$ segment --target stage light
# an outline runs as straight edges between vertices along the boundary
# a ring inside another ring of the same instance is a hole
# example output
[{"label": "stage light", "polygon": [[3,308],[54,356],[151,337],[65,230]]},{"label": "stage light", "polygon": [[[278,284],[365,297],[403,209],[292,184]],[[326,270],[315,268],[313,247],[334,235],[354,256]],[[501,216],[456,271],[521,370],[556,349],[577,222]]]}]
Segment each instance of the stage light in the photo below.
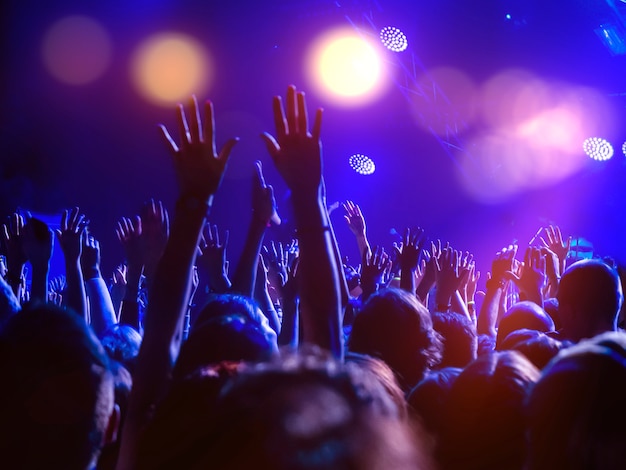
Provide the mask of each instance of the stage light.
[{"label": "stage light", "polygon": [[406,35],[399,29],[395,27],[388,26],[383,28],[380,32],[380,38],[383,45],[388,49],[394,52],[401,52],[407,49],[408,43]]},{"label": "stage light", "polygon": [[597,137],[593,137],[585,140],[583,144],[583,148],[585,153],[591,158],[595,160],[602,161],[606,161],[613,157],[614,153],[614,149],[610,143],[604,139]]},{"label": "stage light", "polygon": [[626,156],[626,141],[625,141],[622,146],[622,151],[625,156]]},{"label": "stage light", "polygon": [[198,41],[186,35],[174,33],[164,33],[149,38],[140,45],[133,57],[132,70],[133,79],[138,90],[148,99],[157,104],[167,106],[185,99],[192,94],[202,95],[211,79],[210,74],[211,70],[208,53]]},{"label": "stage light", "polygon": [[110,63],[111,49],[111,42],[107,32],[97,21],[85,16],[76,15],[66,17],[53,24],[46,33],[42,45],[42,56],[44,64],[52,76],[64,83],[72,85],[84,85],[94,81],[102,75]]},{"label": "stage light", "polygon": [[364,175],[372,175],[375,171],[375,165],[372,159],[362,154],[353,154],[349,159],[349,163],[352,169],[359,174]]},{"label": "stage light", "polygon": [[323,33],[312,43],[307,56],[307,76],[313,89],[327,100],[335,104],[351,106],[366,104],[380,97],[390,84],[383,67],[381,58],[377,49],[378,44],[360,36],[353,29],[341,28]]}]

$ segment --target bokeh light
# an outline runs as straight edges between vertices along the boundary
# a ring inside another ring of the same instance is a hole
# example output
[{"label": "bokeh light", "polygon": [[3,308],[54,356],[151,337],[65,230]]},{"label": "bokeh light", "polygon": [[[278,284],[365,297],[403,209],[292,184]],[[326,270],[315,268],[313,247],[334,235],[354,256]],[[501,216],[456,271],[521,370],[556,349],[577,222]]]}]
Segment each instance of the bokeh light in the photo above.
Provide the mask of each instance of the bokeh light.
[{"label": "bokeh light", "polygon": [[586,139],[583,143],[583,149],[586,155],[595,160],[600,161],[604,161],[608,160],[612,158],[614,154],[614,150],[612,145],[606,140],[598,137],[593,137]]},{"label": "bokeh light", "polygon": [[[544,80],[522,70],[507,70],[493,77],[483,85],[479,100],[480,113],[484,126],[467,142],[468,156],[459,155],[462,170],[459,175],[468,192],[479,200],[487,202],[498,202],[527,189],[548,186],[569,177],[582,169],[587,161],[579,145],[587,136],[610,131],[615,122],[615,110],[601,93],[596,90],[567,83]],[[606,157],[608,150],[594,152],[597,157]]]},{"label": "bokeh light", "polygon": [[622,152],[624,155],[625,157],[626,155],[626,141],[625,141],[622,146]]},{"label": "bokeh light", "polygon": [[84,85],[92,82],[102,75],[110,63],[112,47],[108,32],[95,20],[85,16],[76,15],[63,18],[54,23],[45,33],[41,50],[44,65],[51,75],[63,83],[74,85]]},{"label": "bokeh light", "polygon": [[211,76],[211,62],[208,53],[197,40],[191,37],[176,33],[164,33],[150,37],[139,46],[133,58],[132,67],[132,74],[133,80],[139,92],[147,99],[156,104],[167,106],[185,99],[194,93],[200,95],[204,93],[210,84]]},{"label": "bokeh light", "polygon": [[380,38],[383,45],[388,49],[394,52],[401,52],[407,49],[408,45],[408,41],[406,35],[398,28],[389,26],[383,28],[380,32]]},{"label": "bokeh light", "polygon": [[370,175],[374,173],[376,168],[374,163],[372,159],[365,155],[361,154],[353,154],[349,159],[349,164],[354,171],[359,174],[364,175]]},{"label": "bokeh light", "polygon": [[365,104],[373,101],[381,96],[389,85],[379,53],[374,43],[360,36],[352,29],[341,28],[324,33],[313,42],[309,50],[306,63],[307,71],[307,76],[313,89],[319,94],[333,103],[348,106]]}]

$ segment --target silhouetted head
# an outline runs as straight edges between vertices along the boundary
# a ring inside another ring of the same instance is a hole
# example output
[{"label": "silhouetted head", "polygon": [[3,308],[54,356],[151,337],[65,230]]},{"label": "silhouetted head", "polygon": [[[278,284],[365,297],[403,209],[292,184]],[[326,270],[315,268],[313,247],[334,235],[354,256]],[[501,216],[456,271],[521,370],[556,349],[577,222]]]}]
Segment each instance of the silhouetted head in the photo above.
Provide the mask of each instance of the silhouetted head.
[{"label": "silhouetted head", "polygon": [[573,470],[592,469],[615,470],[624,468],[626,460],[626,408],[623,403],[626,392],[626,337],[624,333],[608,332],[589,340],[583,341],[561,352],[544,370],[541,378],[532,389],[527,404],[529,445],[528,466],[530,470],[565,468]]},{"label": "silhouetted head", "polygon": [[433,327],[442,337],[443,347],[442,358],[441,362],[437,365],[438,368],[451,367],[457,367],[462,368],[477,358],[478,339],[476,329],[473,323],[465,316],[457,313],[449,312],[434,312],[432,316]]},{"label": "silhouetted head", "polygon": [[370,297],[354,321],[348,344],[349,351],[365,354],[380,358],[392,368],[403,390],[407,391],[424,377],[430,368],[440,362],[442,345],[439,334],[433,330],[430,314],[424,305],[419,302],[414,295],[400,289],[388,288],[379,291]]},{"label": "silhouetted head", "polygon": [[182,345],[174,370],[174,377],[183,378],[197,368],[224,361],[243,361],[256,362],[268,360],[278,352],[276,336],[273,330],[265,331],[262,326],[246,317],[236,314],[217,317],[208,320],[193,328],[188,338]]},{"label": "silhouetted head", "polygon": [[539,377],[539,370],[517,351],[504,351],[482,356],[465,368],[455,381],[449,394],[445,409],[437,447],[437,454],[442,469],[489,470],[522,469],[525,458],[525,438],[524,401],[528,389]]},{"label": "silhouetted head", "polygon": [[592,337],[603,332],[616,330],[616,320],[623,301],[623,295],[620,281],[615,269],[610,267],[602,261],[597,259],[590,259],[576,262],[566,269],[560,281],[557,294],[559,316],[563,326],[562,331],[564,338],[574,341]]},{"label": "silhouetted head", "polygon": [[547,332],[554,331],[554,323],[551,317],[538,305],[534,302],[530,301],[521,301],[511,306],[505,313],[499,323],[496,344],[496,348],[500,351],[502,341],[511,333],[517,330],[526,329],[535,330],[541,332]]},{"label": "silhouetted head", "polygon": [[42,304],[25,308],[6,322],[0,332],[0,372],[3,378],[3,385],[0,389],[0,458],[3,468],[45,468],[86,469],[91,467],[108,438],[107,433],[114,408],[114,390],[113,379],[108,369],[108,359],[101,345],[88,326],[77,314],[63,310],[50,304]]},{"label": "silhouetted head", "polygon": [[[296,354],[287,354],[270,362],[243,367],[224,386],[220,385],[217,400],[211,390],[193,393],[207,381],[186,384],[185,399],[176,403],[192,413],[176,413],[174,405],[166,400],[165,405],[171,408],[169,415],[175,426],[185,433],[185,439],[174,438],[173,445],[158,451],[161,455],[156,468],[212,468],[229,469],[252,468],[293,469],[328,469],[430,468],[428,455],[424,452],[404,421],[398,418],[397,409],[378,380],[355,364],[343,364],[319,352],[303,352]],[[146,457],[152,461],[151,446],[145,445]],[[179,416],[185,417],[186,427],[175,423]],[[193,413],[192,403],[195,399],[201,412]],[[185,382],[199,378],[190,376]],[[141,458],[139,468],[149,468],[141,464]]]}]

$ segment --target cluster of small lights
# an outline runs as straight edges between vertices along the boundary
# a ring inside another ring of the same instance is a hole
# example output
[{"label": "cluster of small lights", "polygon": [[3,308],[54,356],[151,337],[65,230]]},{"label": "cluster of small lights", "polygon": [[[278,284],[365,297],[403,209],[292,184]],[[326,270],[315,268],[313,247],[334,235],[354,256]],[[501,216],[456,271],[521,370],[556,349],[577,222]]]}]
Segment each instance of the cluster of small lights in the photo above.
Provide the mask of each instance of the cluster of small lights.
[{"label": "cluster of small lights", "polygon": [[375,169],[375,165],[373,161],[368,157],[364,155],[360,154],[353,154],[349,159],[349,163],[352,169],[359,174],[364,175],[369,175],[374,173]]},{"label": "cluster of small lights", "polygon": [[614,150],[612,146],[609,142],[604,139],[596,137],[592,137],[585,140],[583,144],[583,149],[586,154],[591,158],[595,160],[602,161],[608,160],[612,158],[614,154]]},{"label": "cluster of small lights", "polygon": [[380,32],[380,38],[383,45],[388,49],[394,52],[401,52],[407,49],[408,43],[406,35],[399,29],[395,27],[388,26],[383,28]]},{"label": "cluster of small lights", "polygon": [[622,146],[622,151],[625,156],[626,156],[626,141],[625,141]]}]

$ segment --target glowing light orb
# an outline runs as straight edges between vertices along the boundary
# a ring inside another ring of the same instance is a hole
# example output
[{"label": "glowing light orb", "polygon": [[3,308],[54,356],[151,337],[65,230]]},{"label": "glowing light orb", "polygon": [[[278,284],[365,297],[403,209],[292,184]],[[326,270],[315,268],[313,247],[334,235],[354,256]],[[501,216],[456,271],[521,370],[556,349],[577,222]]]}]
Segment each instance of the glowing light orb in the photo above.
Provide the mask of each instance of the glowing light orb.
[{"label": "glowing light orb", "polygon": [[626,156],[626,141],[625,141],[622,146],[622,151],[625,156]]},{"label": "glowing light orb", "polygon": [[583,144],[583,149],[586,154],[591,158],[595,160],[601,161],[605,161],[611,159],[614,154],[614,150],[612,146],[609,142],[604,139],[597,137],[593,137],[585,140]]},{"label": "glowing light orb", "polygon": [[324,34],[313,43],[308,54],[307,67],[307,74],[312,86],[319,94],[336,103],[348,105],[356,105],[370,102],[379,97],[388,85],[386,81],[381,59],[374,45],[369,41],[361,37],[352,30],[340,29]]},{"label": "glowing light orb", "polygon": [[44,37],[41,50],[44,65],[51,75],[61,82],[72,85],[83,85],[92,82],[102,75],[110,63],[111,53],[111,42],[107,32],[97,21],[85,16],[76,15],[66,17],[54,23],[47,31]]},{"label": "glowing light orb", "polygon": [[185,99],[192,94],[202,94],[208,86],[211,74],[210,59],[207,52],[198,41],[188,36],[174,33],[164,33],[151,37],[140,45],[133,57],[132,70],[133,80],[138,90],[145,98],[154,103],[167,106]]},{"label": "glowing light orb", "polygon": [[406,36],[399,28],[389,26],[384,28],[380,32],[380,38],[383,45],[388,49],[394,52],[401,52],[407,49],[408,45],[408,41]]},{"label": "glowing light orb", "polygon": [[365,155],[361,154],[353,154],[349,159],[349,163],[352,169],[357,173],[363,175],[370,175],[374,173],[376,168],[373,160]]}]

